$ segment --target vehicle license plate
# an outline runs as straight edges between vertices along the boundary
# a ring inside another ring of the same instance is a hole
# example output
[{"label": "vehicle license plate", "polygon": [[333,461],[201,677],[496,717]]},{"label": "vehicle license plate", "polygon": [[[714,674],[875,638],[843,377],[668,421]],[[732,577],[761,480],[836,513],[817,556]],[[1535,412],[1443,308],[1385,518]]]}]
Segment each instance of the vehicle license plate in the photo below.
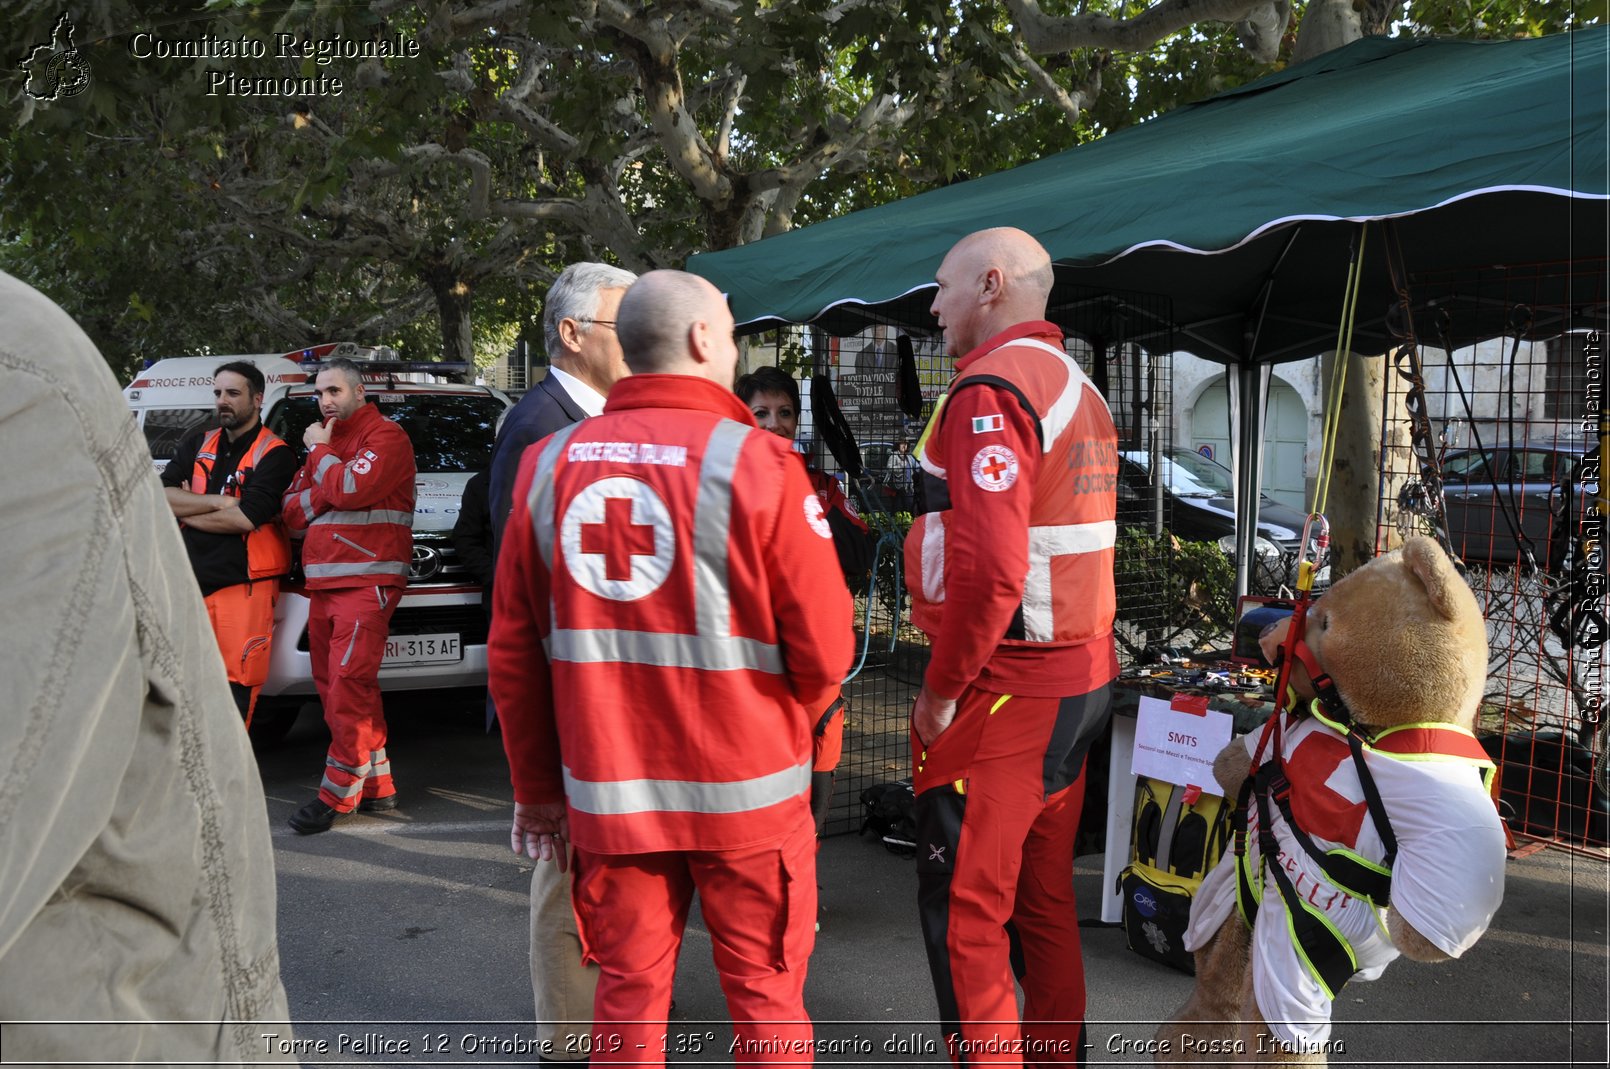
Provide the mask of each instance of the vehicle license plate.
[{"label": "vehicle license plate", "polygon": [[462,650],[459,633],[434,633],[426,634],[388,636],[383,664],[410,664],[452,662],[462,660]]}]

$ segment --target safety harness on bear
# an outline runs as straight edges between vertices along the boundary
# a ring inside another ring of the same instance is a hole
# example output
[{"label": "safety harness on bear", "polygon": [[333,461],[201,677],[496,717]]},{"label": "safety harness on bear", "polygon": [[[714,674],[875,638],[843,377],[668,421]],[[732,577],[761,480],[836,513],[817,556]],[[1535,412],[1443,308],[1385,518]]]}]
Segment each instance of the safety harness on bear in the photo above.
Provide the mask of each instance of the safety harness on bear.
[{"label": "safety harness on bear", "polygon": [[[1472,765],[1482,773],[1484,789],[1490,790],[1496,768],[1470,732],[1453,725],[1436,723],[1404,725],[1370,734],[1356,722],[1304,638],[1312,575],[1299,574],[1300,595],[1286,639],[1280,646],[1278,693],[1287,696],[1286,707],[1275,712],[1264,726],[1234,817],[1238,911],[1251,929],[1263,897],[1265,873],[1274,881],[1285,909],[1287,928],[1298,958],[1331,999],[1359,969],[1352,947],[1318,905],[1298,891],[1283,861],[1273,818],[1278,811],[1288,835],[1335,889],[1378,910],[1390,904],[1393,866],[1398,852],[1397,838],[1366,756],[1373,754],[1403,760],[1451,760]],[[1283,734],[1289,724],[1309,716],[1346,741],[1366,810],[1383,851],[1378,862],[1341,846],[1323,847],[1299,824],[1291,799],[1293,786],[1286,774]],[[1294,664],[1300,662],[1310,677],[1316,696],[1304,710],[1287,684]],[[1256,806],[1258,850],[1255,862],[1247,848],[1249,811]]]},{"label": "safety harness on bear", "polygon": [[[1314,507],[1305,523],[1300,546],[1307,548],[1317,518],[1319,524],[1313,544],[1315,560],[1299,560],[1296,600],[1285,641],[1281,644],[1276,691],[1279,705],[1263,728],[1248,777],[1242,785],[1233,819],[1238,911],[1251,930],[1262,898],[1264,872],[1274,880],[1286,908],[1288,929],[1298,956],[1331,999],[1357,970],[1356,957],[1347,941],[1319,908],[1304,900],[1279,860],[1280,846],[1274,830],[1273,811],[1278,809],[1300,847],[1338,888],[1384,907],[1390,899],[1390,872],[1397,846],[1382,800],[1364,760],[1365,739],[1352,727],[1350,716],[1335,687],[1303,640],[1318,562],[1328,550],[1329,532],[1323,518],[1334,455],[1347,360],[1337,359],[1329,394]],[[1283,735],[1286,717],[1302,715],[1289,684],[1294,663],[1302,662],[1317,695],[1311,707],[1314,714],[1346,736],[1371,819],[1386,852],[1380,866],[1344,849],[1322,850],[1299,826],[1291,810],[1291,785],[1285,774]],[[1366,230],[1361,226],[1352,244],[1336,351],[1344,354],[1350,350]],[[1249,806],[1257,805],[1259,855],[1255,865],[1247,849]]]},{"label": "safety harness on bear", "polygon": [[[1392,865],[1398,848],[1385,807],[1363,755],[1368,740],[1356,728],[1330,677],[1323,672],[1303,638],[1312,585],[1312,564],[1304,560],[1298,578],[1299,594],[1285,641],[1281,645],[1277,694],[1289,696],[1290,713],[1278,708],[1264,725],[1248,777],[1241,787],[1234,818],[1238,910],[1250,930],[1254,924],[1262,897],[1264,873],[1274,880],[1286,907],[1288,927],[1296,952],[1331,999],[1358,970],[1352,947],[1320,909],[1302,897],[1282,864],[1272,815],[1278,810],[1294,840],[1338,889],[1383,908],[1390,901]],[[1386,853],[1379,865],[1343,848],[1322,849],[1300,826],[1291,809],[1291,784],[1285,773],[1283,735],[1286,718],[1304,715],[1288,685],[1293,664],[1302,663],[1317,693],[1309,711],[1346,738],[1370,818]],[[1257,812],[1258,853],[1255,862],[1247,848],[1249,811],[1254,804]]]}]

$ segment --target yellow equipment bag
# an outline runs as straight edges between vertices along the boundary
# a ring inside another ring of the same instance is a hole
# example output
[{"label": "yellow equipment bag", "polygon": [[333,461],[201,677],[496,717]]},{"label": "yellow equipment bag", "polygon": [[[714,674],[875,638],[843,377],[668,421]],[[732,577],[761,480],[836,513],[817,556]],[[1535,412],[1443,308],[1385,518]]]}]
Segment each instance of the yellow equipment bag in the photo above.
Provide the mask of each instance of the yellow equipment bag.
[{"label": "yellow equipment bag", "polygon": [[1193,803],[1184,801],[1189,788],[1142,776],[1137,782],[1132,832],[1131,862],[1119,875],[1119,890],[1123,899],[1123,927],[1129,949],[1194,975],[1194,960],[1183,944],[1192,899],[1204,877],[1233,842],[1231,820],[1234,804],[1216,795],[1201,792]]}]

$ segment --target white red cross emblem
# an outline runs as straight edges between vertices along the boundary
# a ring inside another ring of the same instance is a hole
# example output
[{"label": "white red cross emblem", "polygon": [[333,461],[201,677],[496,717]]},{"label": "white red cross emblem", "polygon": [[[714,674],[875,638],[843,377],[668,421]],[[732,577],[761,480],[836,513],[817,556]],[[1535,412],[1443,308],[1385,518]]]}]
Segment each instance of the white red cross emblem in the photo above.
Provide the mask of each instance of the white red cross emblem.
[{"label": "white red cross emblem", "polygon": [[818,494],[811,492],[804,500],[804,512],[807,523],[816,534],[825,539],[829,539],[833,536],[831,529],[826,519],[824,506]]},{"label": "white red cross emblem", "polygon": [[620,476],[598,480],[585,488],[569,503],[559,529],[565,563],[575,580],[595,595],[618,601],[634,601],[656,591],[669,575],[676,556],[674,526],[667,506],[651,486],[635,478]]},{"label": "white red cross emblem", "polygon": [[975,455],[971,464],[972,480],[982,489],[989,492],[1002,492],[1011,488],[1018,476],[1019,463],[1013,449],[1002,445],[990,445],[982,448]]}]

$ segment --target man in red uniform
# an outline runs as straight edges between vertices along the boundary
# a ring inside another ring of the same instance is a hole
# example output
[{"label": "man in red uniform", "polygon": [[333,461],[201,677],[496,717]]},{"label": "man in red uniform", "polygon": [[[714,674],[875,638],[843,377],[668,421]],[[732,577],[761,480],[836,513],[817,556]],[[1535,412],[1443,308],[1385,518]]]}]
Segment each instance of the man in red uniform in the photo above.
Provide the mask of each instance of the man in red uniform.
[{"label": "man in red uniform", "polygon": [[215,369],[213,386],[219,426],[209,430],[199,429],[181,442],[161,478],[168,506],[180,522],[182,538],[205,602],[236,704],[248,728],[259,689],[267,677],[275,605],[281,579],[289,572],[290,550],[285,531],[278,521],[283,493],[297,469],[292,449],[260,423],[265,381],[262,371],[249,361],[232,361]]},{"label": "man in red uniform", "polygon": [[[1112,636],[1117,457],[1115,430],[1104,399],[1063,349],[1061,331],[1043,319],[1053,279],[1048,254],[1033,238],[1018,229],[996,229],[971,234],[949,251],[938,272],[933,307],[958,371],[919,448],[919,460],[930,477],[929,512],[914,525],[905,542],[914,621],[932,636],[932,657],[912,712],[920,914],[947,1043],[956,1064],[1083,1065],[1085,994],[1072,880],[1074,844],[1083,798],[1085,753],[1108,719],[1110,683],[1118,671]],[[1024,989],[1023,1026],[1018,1027],[1013,972]]]},{"label": "man in red uniform", "polygon": [[404,431],[367,401],[358,364],[338,358],[326,363],[315,379],[322,421],[309,424],[302,438],[310,453],[285,495],[283,515],[288,528],[302,535],[302,564],[310,605],[308,637],[315,683],[332,737],[319,795],[290,817],[291,828],[305,835],[329,830],[336,818],[359,808],[369,811],[394,809],[398,802],[385,747],[387,735],[378,680],[391,618],[406,582],[411,554],[416,469],[412,444]]},{"label": "man in red uniform", "polygon": [[732,318],[716,289],[691,275],[661,270],[641,277],[622,299],[616,322],[631,375],[614,386],[601,415],[560,431],[525,450],[499,557],[489,655],[492,692],[501,715],[516,801],[511,840],[515,852],[563,864],[565,839],[574,844],[574,902],[585,954],[601,966],[594,1007],[593,1062],[660,1063],[674,969],[692,896],[697,890],[735,1029],[739,1062],[809,1062],[812,1031],[802,1000],[816,910],[814,839],[809,807],[811,711],[824,708],[851,661],[848,592],[820,581],[837,570],[830,529],[800,460],[779,437],[762,432],[731,390],[737,357]]}]

